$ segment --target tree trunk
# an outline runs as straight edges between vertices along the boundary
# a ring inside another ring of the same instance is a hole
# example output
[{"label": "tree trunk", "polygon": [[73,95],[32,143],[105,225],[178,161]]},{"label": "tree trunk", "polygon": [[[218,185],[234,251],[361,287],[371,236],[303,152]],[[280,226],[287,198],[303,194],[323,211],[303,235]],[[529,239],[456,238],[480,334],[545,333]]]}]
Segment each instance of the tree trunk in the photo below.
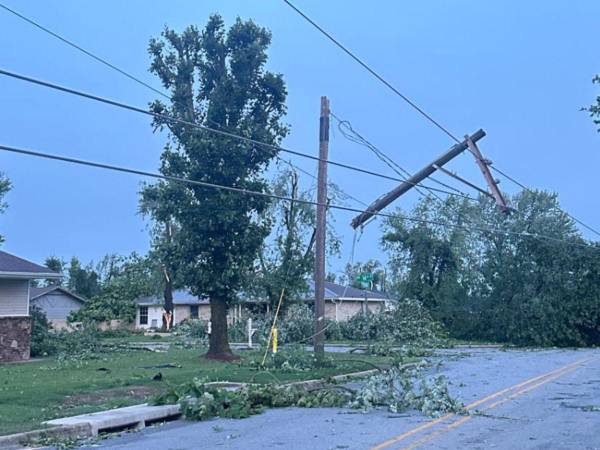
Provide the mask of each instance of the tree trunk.
[{"label": "tree trunk", "polygon": [[212,359],[224,361],[230,361],[239,359],[238,355],[233,354],[230,348],[228,340],[227,309],[227,302],[223,299],[215,298],[211,298],[210,302],[211,320],[211,333],[209,337],[209,349],[205,356],[208,359]]},{"label": "tree trunk", "polygon": [[163,329],[168,330],[172,329],[173,321],[173,308],[174,310],[173,301],[173,285],[171,277],[170,278],[165,270],[165,276],[164,299],[164,309],[166,314],[163,315]]}]

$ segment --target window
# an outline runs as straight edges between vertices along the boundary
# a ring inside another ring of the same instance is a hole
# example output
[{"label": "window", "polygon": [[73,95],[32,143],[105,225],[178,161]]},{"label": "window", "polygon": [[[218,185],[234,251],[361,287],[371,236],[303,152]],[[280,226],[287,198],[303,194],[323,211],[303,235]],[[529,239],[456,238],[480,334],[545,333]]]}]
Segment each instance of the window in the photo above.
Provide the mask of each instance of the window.
[{"label": "window", "polygon": [[194,319],[200,318],[199,317],[199,306],[197,305],[191,305],[190,308],[190,317]]},{"label": "window", "polygon": [[148,323],[148,306],[140,306],[139,311],[139,321],[140,325],[147,325]]}]

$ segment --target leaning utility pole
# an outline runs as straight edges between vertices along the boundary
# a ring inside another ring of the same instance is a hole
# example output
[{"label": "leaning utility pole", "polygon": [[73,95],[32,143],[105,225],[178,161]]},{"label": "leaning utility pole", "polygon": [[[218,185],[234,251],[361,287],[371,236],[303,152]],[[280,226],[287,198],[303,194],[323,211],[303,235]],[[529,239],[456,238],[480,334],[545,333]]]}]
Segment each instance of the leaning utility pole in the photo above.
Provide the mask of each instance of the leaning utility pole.
[{"label": "leaning utility pole", "polygon": [[450,161],[486,135],[484,131],[480,129],[463,141],[456,144],[443,154],[419,171],[407,179],[393,190],[376,200],[368,207],[366,211],[355,217],[351,222],[351,226],[355,229],[362,225],[372,217],[401,196],[432,174],[438,169]]},{"label": "leaning utility pole", "polygon": [[325,266],[327,195],[327,168],[329,133],[329,101],[324,95],[321,100],[319,139],[319,155],[317,185],[317,204],[316,219],[315,252],[314,282],[315,292],[315,303],[314,307],[315,317],[314,352],[317,358],[324,356],[324,322],[325,306],[324,302],[325,280]]}]

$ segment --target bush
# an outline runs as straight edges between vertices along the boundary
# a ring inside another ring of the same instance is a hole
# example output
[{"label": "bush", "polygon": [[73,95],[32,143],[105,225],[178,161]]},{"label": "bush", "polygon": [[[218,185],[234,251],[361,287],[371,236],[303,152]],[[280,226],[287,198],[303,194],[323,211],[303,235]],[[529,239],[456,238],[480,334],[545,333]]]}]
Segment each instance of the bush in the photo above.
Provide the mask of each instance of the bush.
[{"label": "bush", "polygon": [[53,355],[57,351],[55,339],[51,331],[52,327],[44,312],[38,308],[32,307],[30,312],[31,322],[31,357],[39,357]]},{"label": "bush", "polygon": [[280,318],[277,325],[278,331],[278,338],[281,343],[306,343],[314,333],[314,314],[307,304],[301,303],[299,304],[292,304],[287,310],[284,316]]},{"label": "bush", "polygon": [[173,328],[173,335],[180,336],[192,339],[208,339],[208,322],[200,319],[187,319]]},{"label": "bush", "polygon": [[344,339],[364,341],[373,340],[400,345],[408,344],[413,346],[430,347],[435,347],[443,344],[445,336],[442,326],[431,318],[429,313],[418,300],[409,300],[400,301],[395,310],[375,313],[358,313],[345,322],[340,323],[341,333]]},{"label": "bush", "polygon": [[35,357],[58,355],[59,359],[69,359],[75,357],[79,359],[91,359],[96,358],[98,353],[103,351],[99,338],[100,333],[92,327],[86,327],[73,331],[62,330],[58,331],[52,331],[51,325],[42,311],[36,308],[32,308],[30,314],[32,323],[31,344],[31,355]]}]

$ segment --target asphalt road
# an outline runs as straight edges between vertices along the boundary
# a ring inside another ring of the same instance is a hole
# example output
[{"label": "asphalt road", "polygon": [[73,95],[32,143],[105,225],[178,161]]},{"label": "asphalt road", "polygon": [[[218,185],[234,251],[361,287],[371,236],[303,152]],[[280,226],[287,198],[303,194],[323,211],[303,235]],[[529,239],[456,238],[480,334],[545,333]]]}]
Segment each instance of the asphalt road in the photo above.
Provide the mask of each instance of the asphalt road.
[{"label": "asphalt road", "polygon": [[288,408],[268,411],[261,415],[241,420],[217,419],[204,422],[177,421],[98,442],[93,448],[128,450],[240,449],[409,449],[600,449],[600,350],[553,350],[535,351],[487,349],[447,351],[439,360],[443,363],[431,371],[445,374],[451,382],[450,390],[466,404],[471,414],[462,416],[451,415],[433,420],[418,413],[392,414],[385,411],[358,412],[353,410]]}]

